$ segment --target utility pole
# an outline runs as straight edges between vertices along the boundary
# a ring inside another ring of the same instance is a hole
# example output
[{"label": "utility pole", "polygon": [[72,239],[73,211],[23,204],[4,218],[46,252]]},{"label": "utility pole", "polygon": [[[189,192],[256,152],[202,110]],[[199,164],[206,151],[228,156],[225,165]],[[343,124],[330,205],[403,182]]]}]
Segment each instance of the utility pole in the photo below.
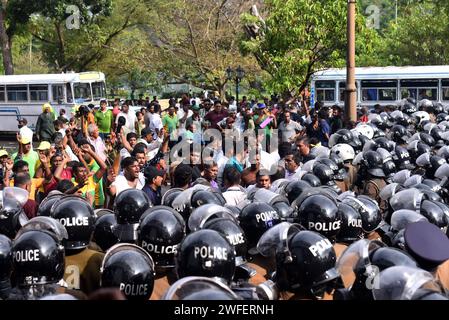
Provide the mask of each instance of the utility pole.
[{"label": "utility pole", "polygon": [[356,105],[357,101],[355,77],[355,32],[356,0],[348,0],[347,25],[347,68],[345,104],[345,113],[347,121],[357,121],[357,114]]},{"label": "utility pole", "polygon": [[395,22],[397,25],[398,13],[398,0],[395,0]]}]

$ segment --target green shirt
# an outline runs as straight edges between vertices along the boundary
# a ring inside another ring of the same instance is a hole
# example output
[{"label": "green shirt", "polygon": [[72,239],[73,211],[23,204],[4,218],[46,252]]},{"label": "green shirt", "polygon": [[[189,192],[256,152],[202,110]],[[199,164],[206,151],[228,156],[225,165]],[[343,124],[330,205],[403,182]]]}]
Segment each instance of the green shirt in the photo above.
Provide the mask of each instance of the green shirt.
[{"label": "green shirt", "polygon": [[[270,123],[266,125],[263,129],[265,133],[265,135],[271,137],[272,133],[272,129],[271,131],[273,121],[270,122]],[[255,125],[255,127],[257,130],[261,130],[260,125],[261,124],[269,117],[267,115],[263,115],[262,118],[261,122],[257,125]],[[254,123],[258,120],[259,116],[260,115],[254,115],[253,118]]]},{"label": "green shirt", "polygon": [[100,110],[98,110],[95,114],[95,121],[99,129],[100,134],[101,133],[110,133],[113,119],[113,115],[111,110],[107,110],[104,112]]},{"label": "green shirt", "polygon": [[[32,150],[27,154],[22,154],[21,160],[23,160],[28,163],[30,177],[33,178],[34,178],[36,166],[37,161],[38,163],[39,157],[39,156],[37,152]],[[12,155],[12,160],[13,158],[15,163],[16,162],[21,159],[16,159],[17,155],[17,152]]]},{"label": "green shirt", "polygon": [[173,133],[176,129],[178,124],[178,118],[175,114],[172,118],[168,114],[164,116],[162,120],[163,125],[166,129],[169,134]]}]

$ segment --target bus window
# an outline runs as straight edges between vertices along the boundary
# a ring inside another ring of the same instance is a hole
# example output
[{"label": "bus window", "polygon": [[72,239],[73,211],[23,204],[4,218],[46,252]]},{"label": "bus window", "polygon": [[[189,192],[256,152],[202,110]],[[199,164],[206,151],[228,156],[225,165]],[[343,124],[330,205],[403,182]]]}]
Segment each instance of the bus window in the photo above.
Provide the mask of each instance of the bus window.
[{"label": "bus window", "polygon": [[4,102],[5,100],[5,88],[4,86],[0,86],[0,102]]},{"label": "bus window", "polygon": [[[401,88],[401,98],[405,98],[410,97],[420,100],[425,99],[434,100],[438,100],[438,80],[432,79],[420,79],[416,80],[400,80]],[[409,95],[407,97],[407,91]]]},{"label": "bus window", "polygon": [[397,89],[379,89],[379,100],[382,101],[395,101],[397,96]]},{"label": "bus window", "polygon": [[441,84],[442,82],[442,100],[448,101],[449,99],[449,79],[442,79]]},{"label": "bus window", "polygon": [[72,89],[70,83],[67,83],[66,86],[67,102],[69,103],[73,103],[73,96]]},{"label": "bus window", "polygon": [[53,101],[59,104],[64,103],[64,89],[63,85],[52,85],[52,95]]},{"label": "bus window", "polygon": [[19,102],[28,101],[28,89],[26,85],[24,86],[16,86],[12,85],[10,86],[6,86],[8,101],[12,101],[16,102],[21,101]]},{"label": "bus window", "polygon": [[74,83],[75,101],[75,102],[80,103],[87,102],[92,100],[90,88],[90,84],[88,83]]},{"label": "bus window", "polygon": [[336,82],[334,81],[318,81],[315,83],[316,91],[316,101],[329,102],[334,102],[335,100],[335,88]]},{"label": "bus window", "polygon": [[48,85],[31,85],[29,86],[30,94],[30,100],[33,101],[48,101]]},{"label": "bus window", "polygon": [[376,101],[378,100],[377,93],[377,89],[362,89],[362,100],[365,101]]},{"label": "bus window", "polygon": [[93,99],[96,101],[106,97],[106,91],[104,82],[93,82],[92,85]]}]

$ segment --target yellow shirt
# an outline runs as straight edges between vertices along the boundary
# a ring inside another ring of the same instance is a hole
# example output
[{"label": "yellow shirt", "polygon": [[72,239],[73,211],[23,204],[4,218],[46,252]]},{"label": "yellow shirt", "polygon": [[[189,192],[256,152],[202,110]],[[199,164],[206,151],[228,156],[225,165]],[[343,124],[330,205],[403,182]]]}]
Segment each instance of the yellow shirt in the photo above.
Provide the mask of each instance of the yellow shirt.
[{"label": "yellow shirt", "polygon": [[[36,191],[43,186],[44,178],[32,178],[31,181],[31,188],[29,196],[30,201],[31,200],[35,200]],[[13,187],[14,185],[14,179],[11,179],[10,182],[10,186]]]},{"label": "yellow shirt", "polygon": [[[94,180],[94,176],[90,176],[88,179],[86,184],[80,189],[82,193],[82,195],[85,199],[87,193],[90,193],[94,200],[96,186],[97,184]],[[76,179],[72,178],[72,183],[73,181],[75,187],[76,186],[79,184],[74,180]]]}]

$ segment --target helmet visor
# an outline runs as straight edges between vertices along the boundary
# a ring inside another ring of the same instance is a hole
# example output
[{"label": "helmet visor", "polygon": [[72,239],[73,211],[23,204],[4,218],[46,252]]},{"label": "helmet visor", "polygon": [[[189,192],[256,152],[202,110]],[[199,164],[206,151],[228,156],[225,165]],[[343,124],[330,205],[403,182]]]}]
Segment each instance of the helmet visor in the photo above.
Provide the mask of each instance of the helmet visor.
[{"label": "helmet visor", "polygon": [[403,184],[411,175],[410,169],[409,171],[407,168],[396,173],[393,177],[393,182],[400,184]]},{"label": "helmet visor", "polygon": [[396,210],[392,215],[391,220],[391,226],[393,230],[399,231],[406,228],[406,226],[410,223],[421,221],[427,221],[427,218],[420,214],[415,211],[410,210],[406,209]]},{"label": "helmet visor", "polygon": [[58,220],[45,216],[37,216],[26,222],[21,229],[17,232],[16,238],[22,234],[28,231],[33,230],[41,230],[50,232],[54,234],[59,241],[63,241],[64,239],[68,239],[68,234],[66,229]]},{"label": "helmet visor", "polygon": [[205,223],[210,219],[215,218],[225,218],[234,221],[236,221],[233,214],[230,209],[214,204],[205,204],[195,209],[190,216],[188,222],[189,229],[193,232],[202,228]]},{"label": "helmet visor", "polygon": [[257,251],[263,256],[267,257],[271,257],[275,256],[277,252],[281,252],[287,249],[288,239],[298,232],[304,229],[299,225],[286,222],[282,222],[269,229],[262,235],[257,244]]},{"label": "helmet visor", "polygon": [[[212,292],[218,293],[219,299],[224,299],[227,297],[231,300],[240,300],[238,296],[232,291],[226,285],[219,281],[212,278],[200,277],[193,276],[191,277],[185,277],[175,282],[168,290],[165,294],[162,299],[165,300],[183,300],[189,297],[191,294],[196,293],[203,291]],[[211,300],[214,300],[214,298],[211,294]]]},{"label": "helmet visor", "polygon": [[419,211],[423,195],[424,194],[417,189],[411,188],[412,189],[403,190],[395,194],[390,200],[390,204],[393,210],[407,209],[417,211]]}]

